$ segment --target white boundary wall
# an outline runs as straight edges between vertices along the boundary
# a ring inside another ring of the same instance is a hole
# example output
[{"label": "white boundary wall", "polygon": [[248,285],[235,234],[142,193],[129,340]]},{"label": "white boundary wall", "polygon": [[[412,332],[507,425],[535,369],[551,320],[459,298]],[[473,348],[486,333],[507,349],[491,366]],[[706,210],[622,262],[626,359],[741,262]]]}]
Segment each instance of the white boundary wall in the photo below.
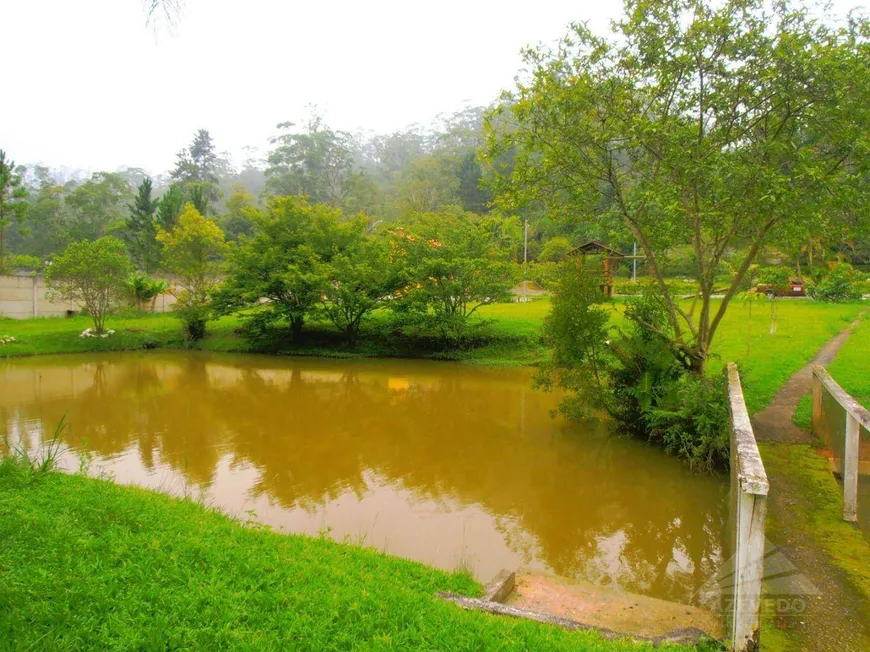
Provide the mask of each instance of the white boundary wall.
[{"label": "white boundary wall", "polygon": [[[78,311],[80,307],[70,302],[51,302],[46,295],[47,290],[43,276],[36,274],[19,274],[17,275],[0,275],[0,318],[26,319],[37,317],[54,317],[65,316],[69,310]],[[175,297],[168,293],[157,297],[153,311],[158,313],[169,311],[175,302]]]},{"label": "white boundary wall", "polygon": [[735,363],[729,363],[728,371],[731,424],[731,502],[733,569],[733,599],[730,615],[730,638],[734,651],[755,650],[759,640],[759,620],[761,604],[765,546],[765,525],[769,485],[745,403],[738,371]]}]

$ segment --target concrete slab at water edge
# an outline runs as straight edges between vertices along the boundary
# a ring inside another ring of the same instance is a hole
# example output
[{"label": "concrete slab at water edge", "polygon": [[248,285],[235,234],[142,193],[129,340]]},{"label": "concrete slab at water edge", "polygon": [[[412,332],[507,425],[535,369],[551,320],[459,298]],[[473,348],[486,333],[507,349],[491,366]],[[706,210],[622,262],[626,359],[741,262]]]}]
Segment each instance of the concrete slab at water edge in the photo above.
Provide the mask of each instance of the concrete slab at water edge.
[{"label": "concrete slab at water edge", "polygon": [[540,612],[583,623],[596,627],[648,638],[662,637],[676,630],[695,628],[705,632],[711,639],[724,640],[722,616],[697,607],[663,600],[524,570],[516,572],[515,588],[505,601],[507,605],[530,611]]}]

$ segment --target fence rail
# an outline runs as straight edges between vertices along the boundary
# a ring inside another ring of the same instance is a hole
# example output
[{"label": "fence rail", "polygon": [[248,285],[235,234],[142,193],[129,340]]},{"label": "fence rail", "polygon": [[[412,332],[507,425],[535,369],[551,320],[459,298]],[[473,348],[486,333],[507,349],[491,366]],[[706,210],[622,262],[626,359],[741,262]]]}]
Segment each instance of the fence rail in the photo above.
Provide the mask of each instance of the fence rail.
[{"label": "fence rail", "polygon": [[731,416],[731,515],[732,529],[731,538],[733,573],[733,593],[729,618],[729,625],[733,649],[740,651],[756,649],[759,638],[759,618],[761,605],[765,547],[765,525],[769,484],[746,407],[738,371],[735,363],[729,363],[728,368],[730,412]]},{"label": "fence rail", "polygon": [[845,412],[845,426],[842,453],[841,471],[844,489],[844,520],[854,522],[858,521],[858,489],[860,454],[860,428],[870,430],[870,412],[861,405],[837,383],[823,366],[817,364],[813,369],[813,389],[812,394],[813,432],[822,435],[829,448],[835,449],[832,435],[825,427],[826,417],[824,407],[826,392]]}]

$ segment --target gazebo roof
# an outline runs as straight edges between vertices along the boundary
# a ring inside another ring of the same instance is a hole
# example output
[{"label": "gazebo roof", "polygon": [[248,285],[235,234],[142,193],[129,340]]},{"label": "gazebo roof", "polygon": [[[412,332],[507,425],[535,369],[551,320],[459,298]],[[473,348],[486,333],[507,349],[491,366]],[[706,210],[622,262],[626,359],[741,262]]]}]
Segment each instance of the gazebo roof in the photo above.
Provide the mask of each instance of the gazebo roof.
[{"label": "gazebo roof", "polygon": [[564,256],[579,255],[592,255],[603,254],[611,257],[624,258],[626,255],[599,242],[591,240],[586,243],[579,246],[565,253]]}]

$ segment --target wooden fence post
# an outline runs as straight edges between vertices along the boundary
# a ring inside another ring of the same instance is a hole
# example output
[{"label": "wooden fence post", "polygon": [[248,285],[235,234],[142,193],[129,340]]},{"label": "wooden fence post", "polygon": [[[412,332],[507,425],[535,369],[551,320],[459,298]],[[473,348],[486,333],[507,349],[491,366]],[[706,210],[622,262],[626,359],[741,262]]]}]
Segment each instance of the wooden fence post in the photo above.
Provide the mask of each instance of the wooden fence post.
[{"label": "wooden fence post", "polygon": [[844,520],[857,523],[858,478],[860,430],[859,421],[850,413],[847,414],[843,465],[844,501]]},{"label": "wooden fence post", "polygon": [[818,374],[819,367],[814,365],[812,380],[812,431],[816,436],[821,436],[821,423],[823,404],[823,385],[821,379]]}]

